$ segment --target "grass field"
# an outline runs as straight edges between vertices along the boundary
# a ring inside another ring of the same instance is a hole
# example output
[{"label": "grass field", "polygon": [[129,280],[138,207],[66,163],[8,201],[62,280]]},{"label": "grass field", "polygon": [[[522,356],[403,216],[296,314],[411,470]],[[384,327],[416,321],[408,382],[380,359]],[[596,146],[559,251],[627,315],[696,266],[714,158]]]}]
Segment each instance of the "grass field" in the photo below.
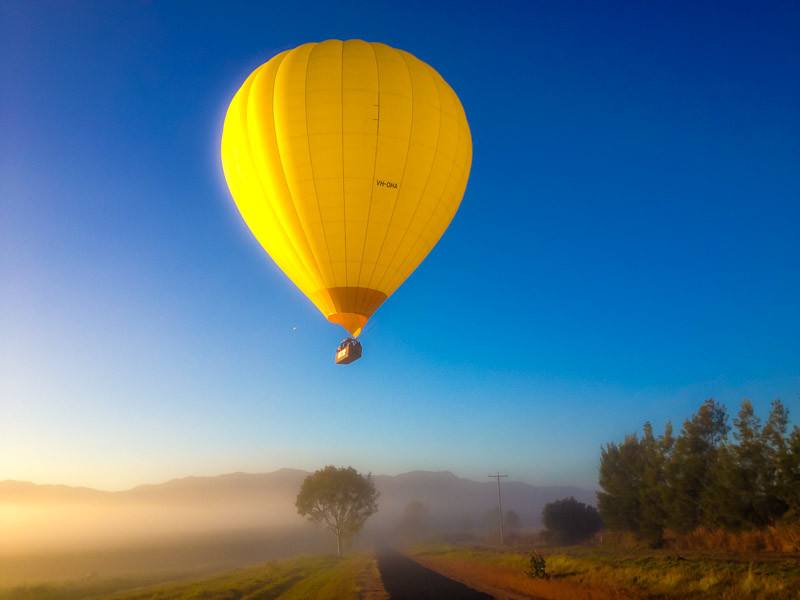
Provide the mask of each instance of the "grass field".
[{"label": "grass field", "polygon": [[333,557],[306,557],[270,562],[260,566],[241,569],[216,576],[188,582],[178,582],[147,585],[131,580],[113,580],[51,584],[9,588],[0,591],[0,600],[75,600],[79,599],[150,600],[187,600],[192,599],[217,600],[263,600],[270,599],[291,600],[314,599],[318,600],[351,599],[358,598],[360,581],[364,573],[373,568],[374,560],[365,554],[341,558]]},{"label": "grass field", "polygon": [[727,556],[708,553],[672,553],[656,551],[632,552],[590,547],[574,547],[543,550],[550,579],[545,581],[527,578],[528,555],[522,552],[476,547],[440,546],[417,547],[412,554],[421,562],[476,586],[535,594],[550,598],[579,598],[582,590],[591,590],[591,598],[721,599],[800,600],[800,562],[794,557],[777,555]]}]

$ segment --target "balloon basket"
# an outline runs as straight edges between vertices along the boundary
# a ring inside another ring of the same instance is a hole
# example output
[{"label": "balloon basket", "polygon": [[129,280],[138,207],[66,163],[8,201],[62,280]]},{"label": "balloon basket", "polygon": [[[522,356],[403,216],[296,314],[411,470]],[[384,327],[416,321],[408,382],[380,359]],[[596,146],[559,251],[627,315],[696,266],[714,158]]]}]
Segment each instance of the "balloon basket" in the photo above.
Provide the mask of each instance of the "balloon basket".
[{"label": "balloon basket", "polygon": [[362,345],[354,338],[347,338],[341,343],[337,349],[335,357],[335,364],[349,364],[359,359],[362,355]]}]

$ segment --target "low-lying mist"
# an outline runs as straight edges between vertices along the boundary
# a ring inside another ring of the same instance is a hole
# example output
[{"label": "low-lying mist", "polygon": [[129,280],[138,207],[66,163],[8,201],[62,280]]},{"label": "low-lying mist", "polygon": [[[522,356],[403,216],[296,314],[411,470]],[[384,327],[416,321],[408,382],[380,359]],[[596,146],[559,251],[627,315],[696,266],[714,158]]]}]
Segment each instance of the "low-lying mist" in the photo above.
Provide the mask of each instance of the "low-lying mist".
[{"label": "low-lying mist", "polygon": [[305,523],[284,505],[246,506],[129,505],[111,506],[95,504],[50,505],[46,504],[20,505],[0,504],[0,585],[7,586],[64,580],[103,578],[146,578],[152,581],[193,573],[211,572],[298,554],[330,551],[330,542],[321,531]]},{"label": "low-lying mist", "polygon": [[304,523],[296,514],[292,505],[277,501],[270,504],[248,505],[152,505],[123,504],[110,506],[106,503],[61,505],[53,504],[0,504],[0,554],[5,555],[47,551],[84,550],[93,548],[148,543],[161,540],[171,540],[190,535],[249,529],[268,530],[281,530],[300,527]]},{"label": "low-lying mist", "polygon": [[[337,547],[332,535],[307,523],[296,512],[295,499],[307,472],[286,469],[266,474],[233,474],[214,477],[192,477],[116,492],[58,486],[44,486],[12,481],[0,482],[0,585],[6,586],[69,579],[129,578],[138,581],[152,581],[231,568],[304,553],[334,553]],[[367,546],[377,539],[380,543],[407,541],[417,535],[477,535],[496,524],[497,492],[494,482],[478,482],[460,478],[448,472],[414,472],[395,476],[375,476],[374,481],[380,494],[377,513],[370,518],[355,544]],[[566,487],[538,487],[514,481],[504,484],[504,509],[514,511],[520,528],[537,529],[541,510],[545,502],[569,496],[592,502],[592,491]],[[418,506],[417,516],[409,521],[409,506]]]}]

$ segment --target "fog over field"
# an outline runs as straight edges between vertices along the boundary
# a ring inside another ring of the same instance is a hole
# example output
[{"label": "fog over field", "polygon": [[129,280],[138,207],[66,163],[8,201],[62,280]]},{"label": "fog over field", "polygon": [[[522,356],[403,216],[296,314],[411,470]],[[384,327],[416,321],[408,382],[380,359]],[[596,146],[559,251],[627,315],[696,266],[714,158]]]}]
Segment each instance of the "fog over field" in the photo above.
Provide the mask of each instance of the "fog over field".
[{"label": "fog over field", "polygon": [[187,478],[156,485],[141,486],[122,492],[104,492],[90,489],[61,486],[38,486],[28,483],[7,481],[0,484],[0,520],[5,534],[0,543],[0,553],[44,550],[85,549],[101,546],[134,544],[177,538],[186,535],[248,529],[284,529],[304,524],[296,514],[291,497],[296,494],[298,474],[283,470],[267,478],[237,474],[211,478]]},{"label": "fog over field", "polygon": [[[0,583],[7,585],[46,579],[95,576],[164,575],[231,567],[304,552],[330,550],[331,541],[325,533],[305,522],[295,511],[294,500],[307,471],[284,469],[264,474],[237,473],[212,477],[189,477],[118,492],[11,481],[0,482],[0,566]],[[406,505],[416,499],[429,508],[431,527],[441,532],[480,527],[481,517],[496,506],[496,485],[493,481],[479,482],[457,477],[451,473],[418,471],[395,476],[375,476],[376,486],[381,493],[378,512],[368,523],[360,544],[393,535]],[[567,487],[539,487],[513,481],[504,483],[504,508],[518,512],[525,528],[538,528],[541,509],[546,502],[571,495],[592,503],[593,491]]]}]

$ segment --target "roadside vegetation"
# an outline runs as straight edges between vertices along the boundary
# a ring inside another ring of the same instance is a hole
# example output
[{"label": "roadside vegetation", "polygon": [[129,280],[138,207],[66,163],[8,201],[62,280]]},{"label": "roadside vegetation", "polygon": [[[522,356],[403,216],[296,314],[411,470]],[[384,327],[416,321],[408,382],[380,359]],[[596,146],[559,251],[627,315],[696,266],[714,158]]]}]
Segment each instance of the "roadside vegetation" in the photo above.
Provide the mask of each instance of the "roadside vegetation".
[{"label": "roadside vegetation", "polygon": [[708,399],[684,425],[678,437],[673,437],[671,423],[666,423],[662,435],[656,437],[649,423],[645,423],[641,437],[629,434],[621,443],[606,444],[601,453],[598,501],[598,510],[607,529],[630,536],[653,547],[667,545],[677,548],[709,548],[750,551],[800,552],[800,427],[796,426],[789,432],[789,413],[780,401],[775,400],[763,425],[748,400],[743,401],[731,429],[725,406]]},{"label": "roadside vegetation", "polygon": [[680,555],[664,550],[630,551],[605,547],[577,546],[539,549],[546,560],[546,578],[538,579],[529,577],[530,557],[528,552],[475,546],[430,545],[413,548],[412,556],[424,564],[478,588],[537,595],[548,598],[592,598],[596,600],[615,598],[678,600],[793,600],[800,597],[800,563],[793,557],[770,556],[754,557],[695,552]]},{"label": "roadside vegetation", "polygon": [[542,512],[542,520],[545,527],[544,537],[548,542],[564,544],[575,544],[590,538],[602,528],[603,523],[596,509],[578,501],[571,497],[546,504]]}]

